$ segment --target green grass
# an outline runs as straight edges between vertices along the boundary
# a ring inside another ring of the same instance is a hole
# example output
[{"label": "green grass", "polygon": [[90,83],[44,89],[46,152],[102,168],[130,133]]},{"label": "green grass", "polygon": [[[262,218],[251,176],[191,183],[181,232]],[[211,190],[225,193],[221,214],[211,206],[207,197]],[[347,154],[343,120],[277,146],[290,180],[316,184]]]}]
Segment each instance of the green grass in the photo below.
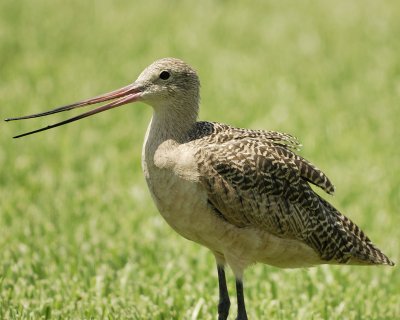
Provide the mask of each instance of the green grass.
[{"label": "green grass", "polygon": [[[238,126],[279,130],[297,135],[305,146],[301,154],[322,168],[335,183],[338,192],[330,201],[365,230],[375,243],[395,261],[400,262],[399,230],[400,220],[400,106],[400,6],[398,1],[249,1],[160,1],[93,1],[0,1],[0,101],[2,118],[37,112],[113,89],[132,82],[143,68],[157,58],[168,56],[181,57],[197,69],[202,81],[202,119],[216,120]],[[157,212],[147,191],[140,167],[141,144],[152,111],[146,106],[137,103],[61,128],[18,140],[11,140],[12,135],[64,119],[67,115],[56,115],[51,118],[0,124],[0,319],[216,319],[217,291],[216,267],[212,255],[205,249],[180,237],[171,230]],[[249,319],[400,319],[400,275],[398,269],[381,267],[319,267],[306,270],[282,270],[259,264],[246,271],[245,290]],[[231,320],[236,312],[233,275],[228,271],[229,287],[232,297]]]}]

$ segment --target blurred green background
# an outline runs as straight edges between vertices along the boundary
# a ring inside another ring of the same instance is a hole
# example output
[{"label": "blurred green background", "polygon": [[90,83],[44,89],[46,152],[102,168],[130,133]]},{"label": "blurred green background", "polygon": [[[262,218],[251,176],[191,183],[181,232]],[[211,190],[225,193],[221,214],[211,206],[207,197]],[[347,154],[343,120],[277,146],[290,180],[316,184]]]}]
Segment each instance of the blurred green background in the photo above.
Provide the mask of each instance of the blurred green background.
[{"label": "blurred green background", "polygon": [[[202,101],[201,118],[238,126],[288,132],[298,137],[304,146],[301,154],[322,168],[337,186],[336,196],[328,199],[367,232],[371,239],[392,259],[399,263],[400,187],[400,105],[400,3],[396,1],[179,1],[101,1],[1,0],[0,5],[0,101],[2,118],[39,112],[117,88],[134,81],[143,68],[158,58],[172,56],[182,58],[198,70],[202,83]],[[171,230],[156,211],[145,185],[140,166],[141,146],[152,109],[142,104],[130,105],[60,128],[17,140],[11,140],[12,135],[38,128],[69,116],[65,114],[47,118],[0,124],[0,319],[215,319],[218,296],[216,270],[212,255],[205,249],[182,238]],[[245,289],[249,319],[400,319],[400,275],[397,268],[373,267],[324,266],[305,270],[282,270],[259,264],[245,272]],[[236,313],[233,274],[227,272],[232,299],[231,319]]]}]

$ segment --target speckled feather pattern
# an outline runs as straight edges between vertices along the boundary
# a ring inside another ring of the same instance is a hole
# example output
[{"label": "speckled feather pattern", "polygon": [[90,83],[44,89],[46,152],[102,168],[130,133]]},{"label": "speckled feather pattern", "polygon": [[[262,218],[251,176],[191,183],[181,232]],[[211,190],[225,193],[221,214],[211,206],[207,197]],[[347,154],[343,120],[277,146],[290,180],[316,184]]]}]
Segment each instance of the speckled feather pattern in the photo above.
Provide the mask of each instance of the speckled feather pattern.
[{"label": "speckled feather pattern", "polygon": [[279,237],[299,240],[312,247],[326,263],[371,264],[382,264],[393,265],[394,263],[372,244],[360,228],[312,190],[309,182],[332,194],[335,188],[326,175],[311,163],[295,153],[300,146],[297,139],[288,134],[271,131],[241,129],[222,124],[209,122],[197,122],[189,134],[189,140],[197,146],[196,158],[201,182],[208,192],[209,204],[220,218],[240,228],[250,227],[269,232]]}]

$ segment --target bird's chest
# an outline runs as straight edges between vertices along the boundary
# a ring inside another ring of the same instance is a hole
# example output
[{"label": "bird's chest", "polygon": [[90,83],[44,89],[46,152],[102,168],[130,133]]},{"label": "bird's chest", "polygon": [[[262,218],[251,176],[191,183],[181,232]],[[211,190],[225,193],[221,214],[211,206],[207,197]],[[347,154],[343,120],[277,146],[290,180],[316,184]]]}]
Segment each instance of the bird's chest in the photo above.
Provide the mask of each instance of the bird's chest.
[{"label": "bird's chest", "polygon": [[165,142],[153,150],[144,148],[143,152],[142,165],[146,181],[151,194],[156,205],[161,214],[171,227],[183,236],[191,240],[197,241],[197,234],[202,233],[201,229],[205,226],[201,220],[206,219],[207,211],[207,194],[199,184],[197,173],[197,169],[190,150]]}]

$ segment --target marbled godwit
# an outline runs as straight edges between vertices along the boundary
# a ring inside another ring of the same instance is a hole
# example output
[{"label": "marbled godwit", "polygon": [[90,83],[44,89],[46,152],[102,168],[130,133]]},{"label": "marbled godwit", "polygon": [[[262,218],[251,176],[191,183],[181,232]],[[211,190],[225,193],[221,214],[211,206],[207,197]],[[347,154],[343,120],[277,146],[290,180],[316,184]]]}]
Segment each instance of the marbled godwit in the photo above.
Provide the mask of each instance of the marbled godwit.
[{"label": "marbled godwit", "polygon": [[270,131],[241,129],[218,123],[197,121],[199,105],[199,80],[195,71],[183,61],[172,58],[165,58],[155,62],[145,69],[133,84],[112,92],[46,112],[23,117],[7,119],[7,121],[38,117],[110,100],[114,101],[86,113],[47,127],[16,136],[16,138],[62,125],[133,101],[142,101],[153,107],[154,113],[146,134],[142,157],[142,166],[148,186],[158,209],[169,225],[184,237],[208,247],[216,257],[219,285],[218,319],[227,319],[230,305],[224,270],[226,263],[231,267],[236,278],[238,313],[237,319],[247,319],[243,291],[243,271],[248,265],[259,262],[285,268],[305,267],[321,264],[395,265],[392,261],[375,246],[360,228],[312,190],[311,183],[332,194],[335,188],[325,174],[312,164],[294,152],[299,145],[296,139],[287,134]]}]

